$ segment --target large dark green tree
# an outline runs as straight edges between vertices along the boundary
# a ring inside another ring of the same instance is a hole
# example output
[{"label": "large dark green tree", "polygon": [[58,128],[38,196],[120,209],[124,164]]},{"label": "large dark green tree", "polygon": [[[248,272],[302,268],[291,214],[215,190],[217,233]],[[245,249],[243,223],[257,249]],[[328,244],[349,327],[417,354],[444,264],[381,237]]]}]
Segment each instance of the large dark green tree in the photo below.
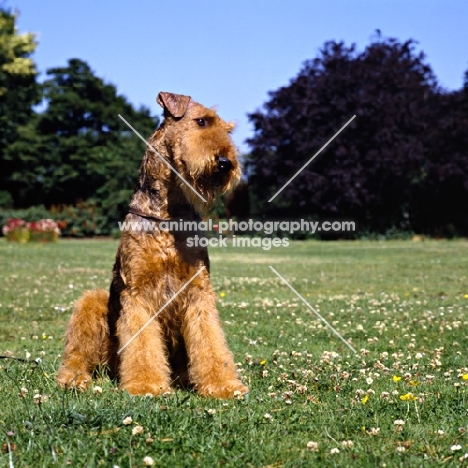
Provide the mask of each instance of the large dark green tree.
[{"label": "large dark green tree", "polygon": [[[270,98],[263,108],[249,116],[255,128],[254,137],[248,141],[252,149],[247,165],[250,175],[249,182],[259,211],[277,215],[308,215],[326,218],[346,217],[356,219],[364,229],[383,232],[392,227],[403,229],[424,229],[428,226],[420,215],[429,191],[436,190],[441,201],[437,206],[441,215],[448,186],[457,181],[458,196],[466,196],[466,189],[460,181],[467,175],[468,161],[463,146],[466,119],[463,115],[465,102],[461,96],[444,93],[437,87],[436,80],[422,53],[418,53],[415,42],[410,40],[403,43],[393,39],[383,39],[379,36],[363,52],[336,42],[327,42],[317,58],[306,62],[296,78],[289,85],[270,93]],[[267,200],[355,113],[356,120],[271,203]],[[443,148],[445,139],[441,128],[451,127],[451,146]],[[446,161],[448,167],[442,168],[442,161]],[[434,222],[429,228],[436,229]],[[452,190],[451,200],[456,196]]]},{"label": "large dark green tree", "polygon": [[5,157],[6,147],[18,138],[18,128],[29,121],[33,113],[32,106],[39,102],[40,97],[39,88],[36,80],[37,72],[31,56],[37,45],[34,37],[31,33],[20,34],[16,27],[16,16],[7,10],[0,8],[0,206],[11,204],[13,201],[10,194],[11,184],[10,176],[15,167]]},{"label": "large dark green tree", "polygon": [[117,93],[116,88],[95,75],[87,63],[78,59],[70,59],[67,67],[49,69],[47,73],[50,77],[43,85],[46,110],[35,116],[28,125],[22,127],[15,143],[10,145],[7,157],[12,161],[16,160],[16,170],[12,175],[14,200],[18,207],[41,203],[47,205],[71,205],[90,200],[98,204],[110,219],[118,218],[123,214],[136,179],[138,166],[144,150],[144,145],[119,118],[118,114],[124,116],[143,136],[148,137],[157,125],[157,118],[151,117],[149,110],[143,107],[136,111],[125,98]]},{"label": "large dark green tree", "polygon": [[436,122],[431,131],[427,132],[425,140],[425,152],[426,156],[424,168],[426,174],[425,182],[416,193],[414,198],[416,227],[420,232],[427,226],[432,226],[435,233],[443,236],[461,234],[468,235],[468,72],[467,70],[463,88],[452,92],[441,92],[438,97]]}]

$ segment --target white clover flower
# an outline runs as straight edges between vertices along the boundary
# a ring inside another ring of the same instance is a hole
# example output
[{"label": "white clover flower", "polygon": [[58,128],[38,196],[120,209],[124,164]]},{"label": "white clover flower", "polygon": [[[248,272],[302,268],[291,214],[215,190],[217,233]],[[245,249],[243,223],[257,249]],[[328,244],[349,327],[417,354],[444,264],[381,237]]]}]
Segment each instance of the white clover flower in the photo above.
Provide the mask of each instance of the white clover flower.
[{"label": "white clover flower", "polygon": [[126,417],[123,421],[123,423],[124,425],[128,425],[132,424],[133,420],[129,415],[128,417]]},{"label": "white clover flower", "polygon": [[147,456],[143,458],[143,462],[144,466],[153,466],[154,464],[155,463],[153,458],[149,456]]},{"label": "white clover flower", "polygon": [[313,441],[308,441],[307,444],[307,449],[313,452],[318,452],[318,443]]},{"label": "white clover flower", "polygon": [[33,400],[35,404],[39,404],[46,403],[49,401],[49,397],[48,395],[44,395],[39,393],[35,393],[34,397],[33,395]]},{"label": "white clover flower", "polygon": [[144,431],[144,430],[143,426],[139,425],[136,425],[132,430],[132,435],[138,435],[143,433]]},{"label": "white clover flower", "polygon": [[372,427],[367,433],[370,435],[374,435],[376,436],[380,434],[380,428],[376,428]]},{"label": "white clover flower", "polygon": [[352,440],[343,440],[341,443],[343,447],[348,448],[352,448],[354,444]]}]

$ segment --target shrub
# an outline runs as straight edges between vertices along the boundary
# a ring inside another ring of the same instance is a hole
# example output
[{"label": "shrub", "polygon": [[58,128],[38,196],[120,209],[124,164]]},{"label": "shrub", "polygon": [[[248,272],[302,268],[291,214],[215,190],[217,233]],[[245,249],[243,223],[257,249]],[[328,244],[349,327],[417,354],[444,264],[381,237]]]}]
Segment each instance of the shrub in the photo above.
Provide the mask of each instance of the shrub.
[{"label": "shrub", "polygon": [[60,230],[56,222],[51,219],[41,219],[38,221],[26,222],[25,220],[17,218],[8,218],[1,231],[8,241],[23,243],[30,241],[37,242],[56,242],[60,234]]},{"label": "shrub", "polygon": [[36,222],[39,220],[50,220],[56,222],[62,236],[67,237],[88,237],[102,235],[111,235],[113,227],[108,220],[102,213],[100,207],[93,203],[82,203],[76,206],[65,205],[53,206],[49,212],[43,205],[34,206],[27,209],[11,210],[0,210],[0,226],[6,225],[9,219],[20,219],[26,222]]},{"label": "shrub", "polygon": [[56,242],[60,234],[60,230],[56,222],[51,219],[42,219],[36,222],[28,222],[29,234],[29,240],[39,242]]},{"label": "shrub", "polygon": [[28,225],[23,219],[13,218],[8,218],[5,224],[3,225],[2,232],[8,241],[18,242],[21,243],[25,243],[29,241],[30,234],[29,230]]},{"label": "shrub", "polygon": [[82,203],[76,206],[64,205],[66,206],[53,207],[51,211],[52,216],[56,221],[64,236],[79,237],[88,237],[100,235],[111,235],[111,230],[106,218],[102,213],[101,209],[97,205],[90,203]]}]

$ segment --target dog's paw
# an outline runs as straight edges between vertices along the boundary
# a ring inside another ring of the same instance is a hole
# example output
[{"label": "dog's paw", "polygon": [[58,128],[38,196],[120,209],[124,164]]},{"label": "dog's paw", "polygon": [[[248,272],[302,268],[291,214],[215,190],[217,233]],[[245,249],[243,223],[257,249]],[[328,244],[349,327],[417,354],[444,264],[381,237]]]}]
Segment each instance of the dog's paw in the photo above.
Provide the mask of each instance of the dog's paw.
[{"label": "dog's paw", "polygon": [[210,384],[201,386],[196,389],[198,393],[204,396],[223,399],[236,398],[240,397],[245,394],[250,392],[247,386],[243,385],[240,381],[234,380],[235,381],[224,382],[221,384]]},{"label": "dog's paw", "polygon": [[59,371],[57,381],[58,385],[63,389],[70,389],[75,388],[83,391],[87,389],[90,384],[92,380],[91,375],[86,372],[74,371],[73,370],[63,367]]},{"label": "dog's paw", "polygon": [[144,396],[151,395],[153,396],[168,395],[173,393],[173,389],[167,384],[160,384],[162,385],[147,383],[138,383],[132,382],[121,386],[121,390],[126,390],[130,395],[139,396]]}]

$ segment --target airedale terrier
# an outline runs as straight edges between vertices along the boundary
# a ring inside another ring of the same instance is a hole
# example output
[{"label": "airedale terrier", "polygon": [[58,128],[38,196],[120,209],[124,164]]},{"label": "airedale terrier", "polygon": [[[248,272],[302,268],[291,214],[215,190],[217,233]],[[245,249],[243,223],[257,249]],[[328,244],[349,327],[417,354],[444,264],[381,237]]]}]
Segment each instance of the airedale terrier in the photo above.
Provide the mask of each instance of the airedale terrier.
[{"label": "airedale terrier", "polygon": [[123,231],[114,266],[110,293],[102,289],[86,292],[77,302],[67,328],[63,363],[58,373],[58,383],[63,387],[76,387],[84,389],[89,385],[93,371],[100,366],[106,366],[118,379],[120,387],[135,395],[159,395],[168,392],[176,385],[190,386],[202,395],[224,398],[246,393],[248,389],[238,378],[232,354],[228,348],[216,307],[216,296],[210,284],[208,250],[202,247],[188,247],[187,240],[194,232],[170,231],[160,228],[162,220],[200,221],[199,214],[205,213],[217,196],[230,190],[239,182],[241,174],[236,149],[230,138],[234,125],[223,121],[214,110],[205,107],[186,96],[161,92],[156,100],[164,108],[164,121],[151,137],[140,167],[139,176],[126,219],[127,223],[152,223],[153,230],[130,229]]}]

